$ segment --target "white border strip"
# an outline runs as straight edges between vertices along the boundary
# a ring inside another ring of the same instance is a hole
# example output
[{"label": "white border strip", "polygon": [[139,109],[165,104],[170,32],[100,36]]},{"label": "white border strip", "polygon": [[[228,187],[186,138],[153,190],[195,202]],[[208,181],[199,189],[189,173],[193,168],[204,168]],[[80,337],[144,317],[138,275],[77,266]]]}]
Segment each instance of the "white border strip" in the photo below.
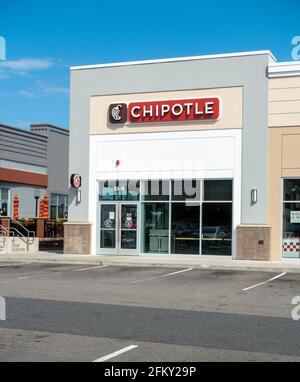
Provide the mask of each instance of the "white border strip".
[{"label": "white border strip", "polygon": [[136,345],[131,345],[127,347],[126,347],[108,355],[102,357],[92,362],[104,362],[108,360],[116,357],[122,354],[132,350],[139,347]]},{"label": "white border strip", "polygon": [[80,70],[96,69],[100,68],[115,67],[136,65],[155,64],[159,63],[178,62],[187,61],[202,60],[223,58],[240,57],[247,56],[264,55],[268,54],[272,60],[277,61],[275,57],[270,50],[264,50],[260,51],[247,52],[231,53],[211,55],[195,56],[173,58],[150,60],[138,61],[122,62],[103,64],[93,65],[79,66],[75,66],[70,68],[71,71]]},{"label": "white border strip", "polygon": [[257,284],[254,285],[247,288],[244,288],[243,291],[247,291],[262,285],[268,284],[267,283],[275,280],[287,274],[287,272],[283,272],[285,273],[281,273],[281,274],[274,277],[264,282]]},{"label": "white border strip", "polygon": [[270,64],[268,67],[268,77],[270,78],[283,77],[296,76],[300,76],[300,61],[293,61],[289,62],[285,62]]}]

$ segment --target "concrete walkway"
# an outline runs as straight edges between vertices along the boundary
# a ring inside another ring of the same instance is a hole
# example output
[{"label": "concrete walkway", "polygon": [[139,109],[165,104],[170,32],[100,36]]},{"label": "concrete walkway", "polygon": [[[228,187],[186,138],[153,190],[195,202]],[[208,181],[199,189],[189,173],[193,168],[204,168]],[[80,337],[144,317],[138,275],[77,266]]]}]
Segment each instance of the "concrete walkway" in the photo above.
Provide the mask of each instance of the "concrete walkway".
[{"label": "concrete walkway", "polygon": [[57,264],[102,265],[144,267],[191,268],[200,269],[223,270],[256,271],[277,272],[300,273],[300,260],[289,260],[278,262],[254,261],[242,261],[225,258],[200,258],[197,256],[183,256],[179,257],[161,256],[119,256],[113,255],[109,256],[83,255],[65,255],[56,253],[44,252],[39,252],[35,254],[17,253],[19,254],[0,254],[0,267],[2,263],[34,263]]}]

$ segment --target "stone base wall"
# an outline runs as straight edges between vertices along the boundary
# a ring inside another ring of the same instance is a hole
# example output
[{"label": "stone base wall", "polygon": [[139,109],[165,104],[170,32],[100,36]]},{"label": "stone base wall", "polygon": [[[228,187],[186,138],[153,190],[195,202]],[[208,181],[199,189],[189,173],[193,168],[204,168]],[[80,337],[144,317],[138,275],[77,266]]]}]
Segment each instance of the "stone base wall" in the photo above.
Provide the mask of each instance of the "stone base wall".
[{"label": "stone base wall", "polygon": [[91,223],[85,222],[68,222],[64,224],[64,254],[91,254],[91,230],[92,226]]},{"label": "stone base wall", "polygon": [[271,261],[271,226],[267,225],[241,225],[237,227],[237,260],[252,260]]}]

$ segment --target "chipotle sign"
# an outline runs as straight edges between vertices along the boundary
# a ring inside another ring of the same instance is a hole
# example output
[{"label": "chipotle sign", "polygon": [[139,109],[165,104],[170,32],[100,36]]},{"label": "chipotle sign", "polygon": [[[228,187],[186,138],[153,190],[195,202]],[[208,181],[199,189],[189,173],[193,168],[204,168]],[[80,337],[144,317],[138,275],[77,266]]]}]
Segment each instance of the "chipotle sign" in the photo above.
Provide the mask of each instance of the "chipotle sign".
[{"label": "chipotle sign", "polygon": [[139,123],[152,123],[173,122],[196,121],[215,121],[220,119],[221,109],[221,99],[218,97],[214,97],[210,98],[203,98],[179,100],[137,102],[126,104],[122,103],[109,105],[109,121],[113,124],[124,124],[128,123],[132,124]]}]

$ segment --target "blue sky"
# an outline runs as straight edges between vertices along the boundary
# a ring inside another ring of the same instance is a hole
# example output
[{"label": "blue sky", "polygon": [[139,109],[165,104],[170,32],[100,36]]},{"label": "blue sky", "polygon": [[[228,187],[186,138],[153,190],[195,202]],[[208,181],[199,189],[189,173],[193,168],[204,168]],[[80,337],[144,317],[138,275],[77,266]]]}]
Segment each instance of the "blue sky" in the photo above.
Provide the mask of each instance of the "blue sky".
[{"label": "blue sky", "polygon": [[272,51],[279,61],[291,61],[292,37],[300,35],[300,0],[247,1],[184,1],[154,0],[112,1],[90,0],[80,1],[0,0],[0,35],[5,37],[7,45],[7,62],[0,62],[0,122],[28,129],[30,123],[47,122],[68,128],[69,124],[69,66],[79,65],[209,54],[268,49]]}]

